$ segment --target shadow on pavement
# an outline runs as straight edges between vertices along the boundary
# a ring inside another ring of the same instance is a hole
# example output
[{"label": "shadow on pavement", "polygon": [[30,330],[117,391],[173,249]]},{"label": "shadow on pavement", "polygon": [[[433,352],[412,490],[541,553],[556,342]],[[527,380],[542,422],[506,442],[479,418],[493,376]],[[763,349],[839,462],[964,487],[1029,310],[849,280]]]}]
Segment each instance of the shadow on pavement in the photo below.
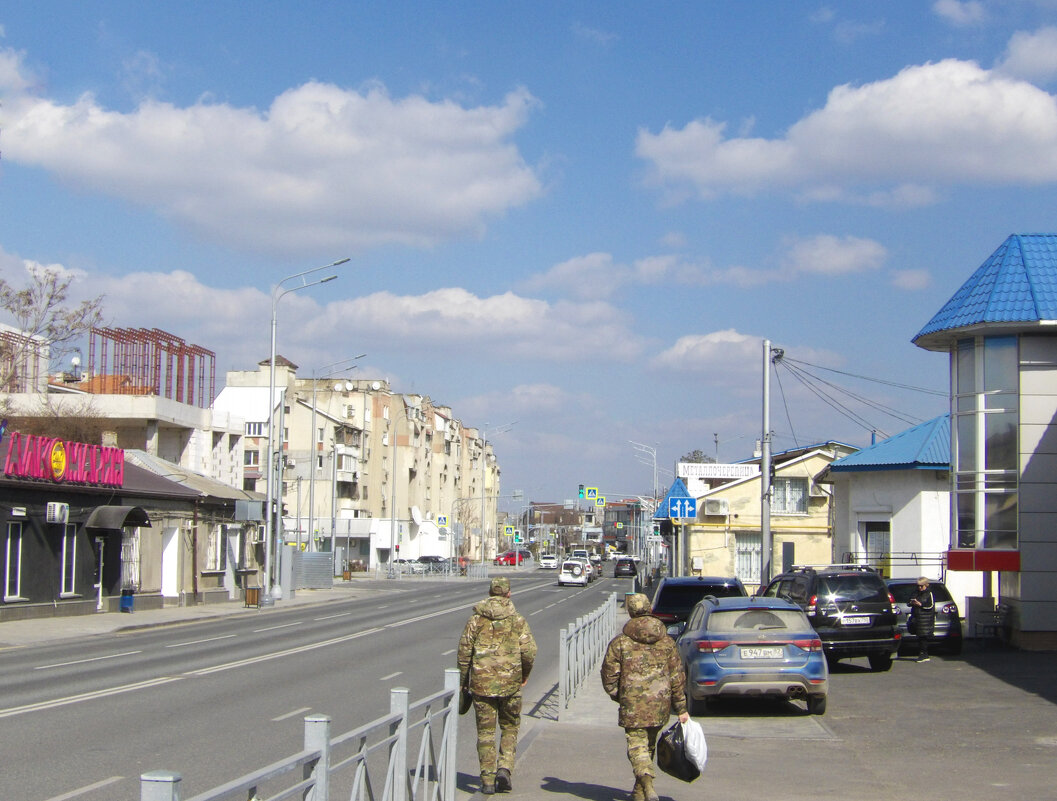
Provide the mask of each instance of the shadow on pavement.
[{"label": "shadow on pavement", "polygon": [[559,720],[558,699],[558,685],[554,684],[546,693],[542,695],[538,701],[526,714],[529,717],[555,721]]},{"label": "shadow on pavement", "polygon": [[[621,799],[630,798],[630,789],[617,788],[582,782],[572,782],[546,775],[542,780],[541,789],[546,792],[595,801],[614,801],[614,799]],[[630,769],[625,769],[629,776],[627,783],[630,788],[634,778],[630,773]]]},{"label": "shadow on pavement", "polygon": [[[1057,673],[1057,652],[1022,651],[1005,645],[973,644],[966,643],[960,660],[1006,683],[1036,695],[1057,705],[1057,686],[1052,679]],[[950,661],[959,657],[944,657]]]}]

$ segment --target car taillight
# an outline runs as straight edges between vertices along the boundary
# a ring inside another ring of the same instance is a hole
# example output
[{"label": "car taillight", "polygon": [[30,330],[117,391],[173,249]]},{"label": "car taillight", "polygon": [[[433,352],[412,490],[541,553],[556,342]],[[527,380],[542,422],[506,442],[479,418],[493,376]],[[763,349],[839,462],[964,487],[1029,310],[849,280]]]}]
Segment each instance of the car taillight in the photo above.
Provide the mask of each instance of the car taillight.
[{"label": "car taillight", "polygon": [[803,650],[811,652],[822,651],[822,643],[820,639],[815,638],[813,639],[798,639],[793,641],[793,644]]},{"label": "car taillight", "polygon": [[723,650],[732,644],[730,641],[706,639],[697,641],[697,647],[699,652],[708,653],[715,653]]},{"label": "car taillight", "polygon": [[898,615],[900,611],[899,607],[897,605],[893,595],[889,591],[888,598],[891,609],[894,613]]},{"label": "car taillight", "polygon": [[817,595],[812,595],[809,600],[807,606],[806,610],[806,614],[810,615],[814,615],[816,612],[817,599]]}]

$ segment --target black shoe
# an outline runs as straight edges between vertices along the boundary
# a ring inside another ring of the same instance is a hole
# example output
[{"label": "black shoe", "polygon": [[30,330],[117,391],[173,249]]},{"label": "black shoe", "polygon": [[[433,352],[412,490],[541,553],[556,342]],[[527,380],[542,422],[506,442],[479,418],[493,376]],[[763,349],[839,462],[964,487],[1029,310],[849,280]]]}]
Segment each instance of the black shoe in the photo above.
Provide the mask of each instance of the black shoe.
[{"label": "black shoe", "polygon": [[485,795],[490,795],[496,793],[496,787],[494,783],[482,783],[481,793]]},{"label": "black shoe", "polygon": [[499,792],[509,792],[512,788],[512,783],[510,773],[506,768],[501,768],[497,771],[495,783],[495,790]]}]

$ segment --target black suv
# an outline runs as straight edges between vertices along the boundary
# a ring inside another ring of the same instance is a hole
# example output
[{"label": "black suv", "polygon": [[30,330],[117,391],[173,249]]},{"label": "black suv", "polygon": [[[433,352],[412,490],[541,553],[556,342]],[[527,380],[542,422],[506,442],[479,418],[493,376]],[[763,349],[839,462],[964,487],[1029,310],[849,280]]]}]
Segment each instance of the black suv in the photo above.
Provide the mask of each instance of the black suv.
[{"label": "black suv", "polygon": [[685,622],[694,606],[706,596],[723,597],[746,597],[747,593],[740,580],[735,577],[700,577],[668,577],[662,578],[653,597],[652,614],[668,625]]},{"label": "black suv", "polygon": [[760,594],[765,596],[785,598],[801,606],[821,639],[827,660],[832,664],[840,659],[866,656],[874,672],[890,670],[893,654],[898,650],[897,607],[882,576],[868,567],[853,565],[833,565],[824,567],[799,567],[775,577]]}]

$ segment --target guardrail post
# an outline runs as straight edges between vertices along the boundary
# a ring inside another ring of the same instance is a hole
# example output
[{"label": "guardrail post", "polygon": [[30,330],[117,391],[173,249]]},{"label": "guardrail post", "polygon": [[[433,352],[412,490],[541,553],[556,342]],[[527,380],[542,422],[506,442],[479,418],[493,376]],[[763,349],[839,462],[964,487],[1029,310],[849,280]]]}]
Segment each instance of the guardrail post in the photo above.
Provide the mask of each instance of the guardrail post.
[{"label": "guardrail post", "polygon": [[140,801],[180,801],[180,783],[182,779],[181,775],[172,771],[157,770],[141,774],[140,781],[141,788]]},{"label": "guardrail post", "polygon": [[560,628],[559,639],[559,659],[558,682],[558,719],[560,720],[566,708],[567,702],[567,692],[566,685],[569,666],[568,661],[567,628]]},{"label": "guardrail post", "polygon": [[304,750],[319,750],[320,756],[313,765],[305,765],[303,779],[314,778],[314,786],[305,797],[305,801],[329,801],[330,751],[330,731],[331,719],[327,716],[319,715],[305,716]]},{"label": "guardrail post", "polygon": [[409,692],[408,688],[397,687],[390,690],[390,713],[399,715],[399,721],[395,728],[396,740],[390,752],[390,763],[393,779],[392,792],[392,801],[407,801],[408,780],[407,765],[408,725]]},{"label": "guardrail post", "polygon": [[447,801],[454,801],[457,783],[457,748],[458,714],[461,693],[460,672],[458,668],[447,668],[445,671],[444,688],[453,692],[449,701],[446,722],[446,751],[444,757],[444,767],[439,779],[441,783],[441,798]]}]

